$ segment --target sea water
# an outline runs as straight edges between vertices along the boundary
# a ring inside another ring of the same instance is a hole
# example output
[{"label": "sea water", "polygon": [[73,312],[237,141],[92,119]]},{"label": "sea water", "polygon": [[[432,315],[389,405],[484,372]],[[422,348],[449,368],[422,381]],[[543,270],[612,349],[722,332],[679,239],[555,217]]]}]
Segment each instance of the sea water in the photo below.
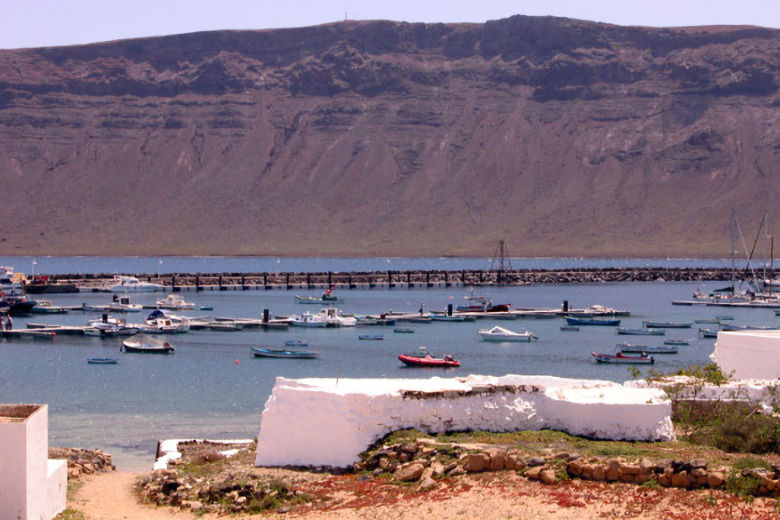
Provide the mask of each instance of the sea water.
[{"label": "sea water", "polygon": [[[223,332],[205,330],[160,337],[175,345],[176,353],[168,356],[120,353],[121,338],[59,336],[54,340],[3,340],[0,344],[0,403],[49,403],[50,442],[52,446],[98,448],[112,454],[116,465],[123,470],[142,471],[151,468],[158,440],[168,438],[253,438],[258,432],[262,410],[277,377],[296,378],[311,377],[338,378],[403,378],[454,377],[472,375],[538,374],[623,381],[633,377],[628,366],[595,364],[590,351],[615,353],[619,341],[653,345],[670,338],[691,340],[674,355],[655,355],[654,369],[666,372],[708,362],[715,340],[698,338],[697,325],[690,329],[667,329],[665,336],[619,336],[613,327],[580,327],[580,331],[562,331],[563,318],[513,320],[482,319],[472,322],[401,323],[397,326],[415,330],[412,334],[395,334],[392,327],[372,327]],[[600,284],[557,284],[475,289],[474,293],[491,297],[494,303],[511,303],[514,308],[560,308],[564,301],[577,308],[598,304],[631,311],[631,316],[621,318],[623,327],[642,327],[642,319],[683,322],[729,314],[737,325],[766,325],[777,323],[772,309],[737,309],[697,306],[672,306],[672,300],[689,299],[695,288],[707,292],[723,283],[655,282],[627,282]],[[295,304],[294,294],[319,295],[321,291],[270,290],[182,292],[183,296],[197,305],[191,316],[259,318],[265,308],[277,316],[319,310],[319,306]],[[445,310],[448,304],[462,304],[470,289],[459,287],[336,290],[344,313],[373,314],[392,311]],[[320,354],[316,360],[297,360],[252,358],[251,346],[282,347],[286,339],[306,340]],[[458,369],[421,369],[403,367],[396,355],[424,347],[434,353],[448,353],[462,362]],[[14,319],[14,328],[24,328],[28,322],[82,326],[99,314],[75,311],[65,314],[39,314]],[[528,328],[540,338],[530,343],[495,343],[482,341],[476,331],[496,325],[518,331]],[[107,304],[112,297],[106,293],[47,294],[53,305]],[[132,302],[152,306],[162,293],[131,295]],[[89,357],[118,357],[118,365],[88,365]],[[360,334],[384,334],[381,341],[359,340]],[[127,320],[141,322],[148,312],[125,314]],[[199,306],[212,306],[214,311],[198,311]],[[644,374],[650,366],[637,366]]]}]

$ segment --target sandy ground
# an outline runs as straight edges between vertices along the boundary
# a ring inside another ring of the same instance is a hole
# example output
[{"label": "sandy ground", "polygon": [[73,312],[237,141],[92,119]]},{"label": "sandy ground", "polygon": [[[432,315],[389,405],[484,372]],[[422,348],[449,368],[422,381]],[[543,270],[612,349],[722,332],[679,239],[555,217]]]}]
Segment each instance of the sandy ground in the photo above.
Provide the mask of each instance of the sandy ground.
[{"label": "sandy ground", "polygon": [[[696,520],[701,519],[775,519],[780,517],[780,503],[772,499],[762,499],[746,502],[726,493],[709,491],[687,491],[671,489],[648,489],[633,485],[594,483],[575,481],[548,486],[508,473],[501,473],[494,476],[469,481],[455,489],[444,486],[431,492],[409,496],[388,504],[367,506],[361,493],[338,491],[332,492],[333,506],[315,509],[305,508],[282,514],[261,515],[265,519],[293,519],[304,518],[308,520],[361,519],[379,520],[433,518],[442,519],[477,519],[486,520],[532,519],[581,520],[611,518]],[[195,519],[216,520],[227,516],[201,515],[175,509],[140,504],[134,492],[135,473],[109,472],[88,476],[69,500],[68,507],[84,514],[86,520],[124,520]]]}]

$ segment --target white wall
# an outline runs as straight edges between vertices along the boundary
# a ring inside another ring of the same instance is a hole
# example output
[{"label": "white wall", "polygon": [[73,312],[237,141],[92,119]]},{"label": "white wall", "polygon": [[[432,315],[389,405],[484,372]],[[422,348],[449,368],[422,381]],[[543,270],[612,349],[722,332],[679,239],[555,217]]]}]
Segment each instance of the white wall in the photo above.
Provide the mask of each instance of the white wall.
[{"label": "white wall", "polygon": [[[415,428],[432,433],[453,430],[485,430],[498,432],[531,429],[552,428],[596,438],[638,440],[667,440],[673,438],[670,403],[662,390],[629,387],[605,381],[575,380],[543,376],[524,376],[511,375],[502,377],[480,376],[446,379],[308,379],[292,380],[279,377],[263,411],[258,440],[256,464],[265,466],[296,465],[345,467],[358,460],[358,455],[377,439],[396,429]],[[402,398],[402,391],[439,392],[424,398]],[[515,391],[479,392],[488,385],[509,385]]]},{"label": "white wall", "polygon": [[752,379],[777,380],[780,376],[780,331],[729,331],[719,333],[711,359],[719,365],[724,373],[733,375],[734,379]]},{"label": "white wall", "polygon": [[0,519],[27,520],[49,520],[65,509],[67,486],[67,464],[65,460],[48,461],[48,405],[0,405],[0,460],[3,466],[0,476]]}]

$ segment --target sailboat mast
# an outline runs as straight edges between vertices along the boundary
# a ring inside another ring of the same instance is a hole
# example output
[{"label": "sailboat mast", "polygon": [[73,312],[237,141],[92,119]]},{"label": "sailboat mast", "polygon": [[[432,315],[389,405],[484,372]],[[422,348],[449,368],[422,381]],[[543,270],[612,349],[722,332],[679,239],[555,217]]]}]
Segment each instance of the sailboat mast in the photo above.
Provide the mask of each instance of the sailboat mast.
[{"label": "sailboat mast", "polygon": [[733,297],[735,293],[736,278],[735,267],[735,259],[736,237],[736,215],[734,210],[732,210],[731,219],[731,249],[730,253],[731,265],[731,293]]}]

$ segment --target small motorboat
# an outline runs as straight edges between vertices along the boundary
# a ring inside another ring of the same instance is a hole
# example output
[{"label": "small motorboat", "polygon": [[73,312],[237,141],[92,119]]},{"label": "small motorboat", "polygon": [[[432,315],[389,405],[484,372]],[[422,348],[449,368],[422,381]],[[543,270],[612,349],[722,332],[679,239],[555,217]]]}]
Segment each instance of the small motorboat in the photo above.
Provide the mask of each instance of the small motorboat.
[{"label": "small motorboat", "polygon": [[295,295],[295,302],[299,304],[330,304],[343,303],[343,300],[336,296],[332,294],[330,289],[329,289],[319,297],[309,296],[305,296]]},{"label": "small motorboat", "polygon": [[631,364],[654,364],[654,357],[642,354],[638,356],[627,356],[619,352],[616,355],[592,352],[591,354],[595,359],[597,363]]},{"label": "small motorboat", "polygon": [[68,312],[68,308],[61,306],[53,305],[51,301],[46,299],[38,299],[35,304],[30,310],[31,313],[46,314],[59,314]]},{"label": "small motorboat", "polygon": [[662,322],[650,321],[643,321],[643,326],[646,328],[692,328],[692,323],[688,322],[684,323]]},{"label": "small motorboat", "polygon": [[525,330],[521,332],[515,332],[496,325],[490,329],[481,329],[477,331],[484,341],[505,342],[529,342],[533,339],[539,339],[536,335],[529,331]]},{"label": "small motorboat", "polygon": [[579,317],[566,317],[567,324],[577,326],[619,326],[621,321],[622,320],[616,319],[583,318]]},{"label": "small motorboat", "polygon": [[101,365],[115,365],[119,362],[117,358],[88,358],[87,361],[88,364]]},{"label": "small motorboat", "polygon": [[407,366],[418,367],[435,367],[444,368],[459,367],[461,363],[448,354],[441,357],[437,357],[430,353],[422,351],[419,353],[412,353],[402,354],[398,356],[398,359]]},{"label": "small motorboat", "polygon": [[174,310],[189,310],[195,308],[195,303],[186,301],[184,298],[177,294],[168,294],[165,298],[156,300],[156,306],[161,309]]},{"label": "small motorboat", "polygon": [[678,353],[678,349],[676,346],[666,345],[635,345],[625,342],[624,342],[617,345],[621,352],[625,354],[628,353],[653,354],[674,354]]},{"label": "small motorboat", "polygon": [[680,346],[689,345],[689,340],[685,339],[667,339],[662,342],[666,345],[671,345]]},{"label": "small motorboat", "polygon": [[580,331],[579,326],[567,325],[563,326],[561,326],[560,329],[562,331]]},{"label": "small motorboat", "polygon": [[312,359],[317,358],[318,353],[314,351],[301,351],[285,349],[275,349],[263,347],[253,347],[251,350],[253,357],[266,358],[291,359]]},{"label": "small motorboat", "polygon": [[383,335],[379,334],[362,334],[364,335],[359,335],[358,338],[360,340],[382,340],[384,339]]},{"label": "small motorboat", "polygon": [[463,322],[467,321],[467,317],[464,315],[453,315],[442,313],[431,313],[430,317],[432,321],[440,321],[459,322]]},{"label": "small motorboat", "polygon": [[414,333],[414,330],[410,328],[396,328],[392,330],[395,333]]},{"label": "small motorboat", "polygon": [[665,335],[665,331],[662,329],[635,328],[622,328],[620,327],[616,329],[617,334],[624,335]]},{"label": "small motorboat", "polygon": [[172,353],[176,350],[168,342],[162,341],[144,334],[139,334],[131,338],[123,340],[121,350],[128,353],[152,353],[167,354]]}]

